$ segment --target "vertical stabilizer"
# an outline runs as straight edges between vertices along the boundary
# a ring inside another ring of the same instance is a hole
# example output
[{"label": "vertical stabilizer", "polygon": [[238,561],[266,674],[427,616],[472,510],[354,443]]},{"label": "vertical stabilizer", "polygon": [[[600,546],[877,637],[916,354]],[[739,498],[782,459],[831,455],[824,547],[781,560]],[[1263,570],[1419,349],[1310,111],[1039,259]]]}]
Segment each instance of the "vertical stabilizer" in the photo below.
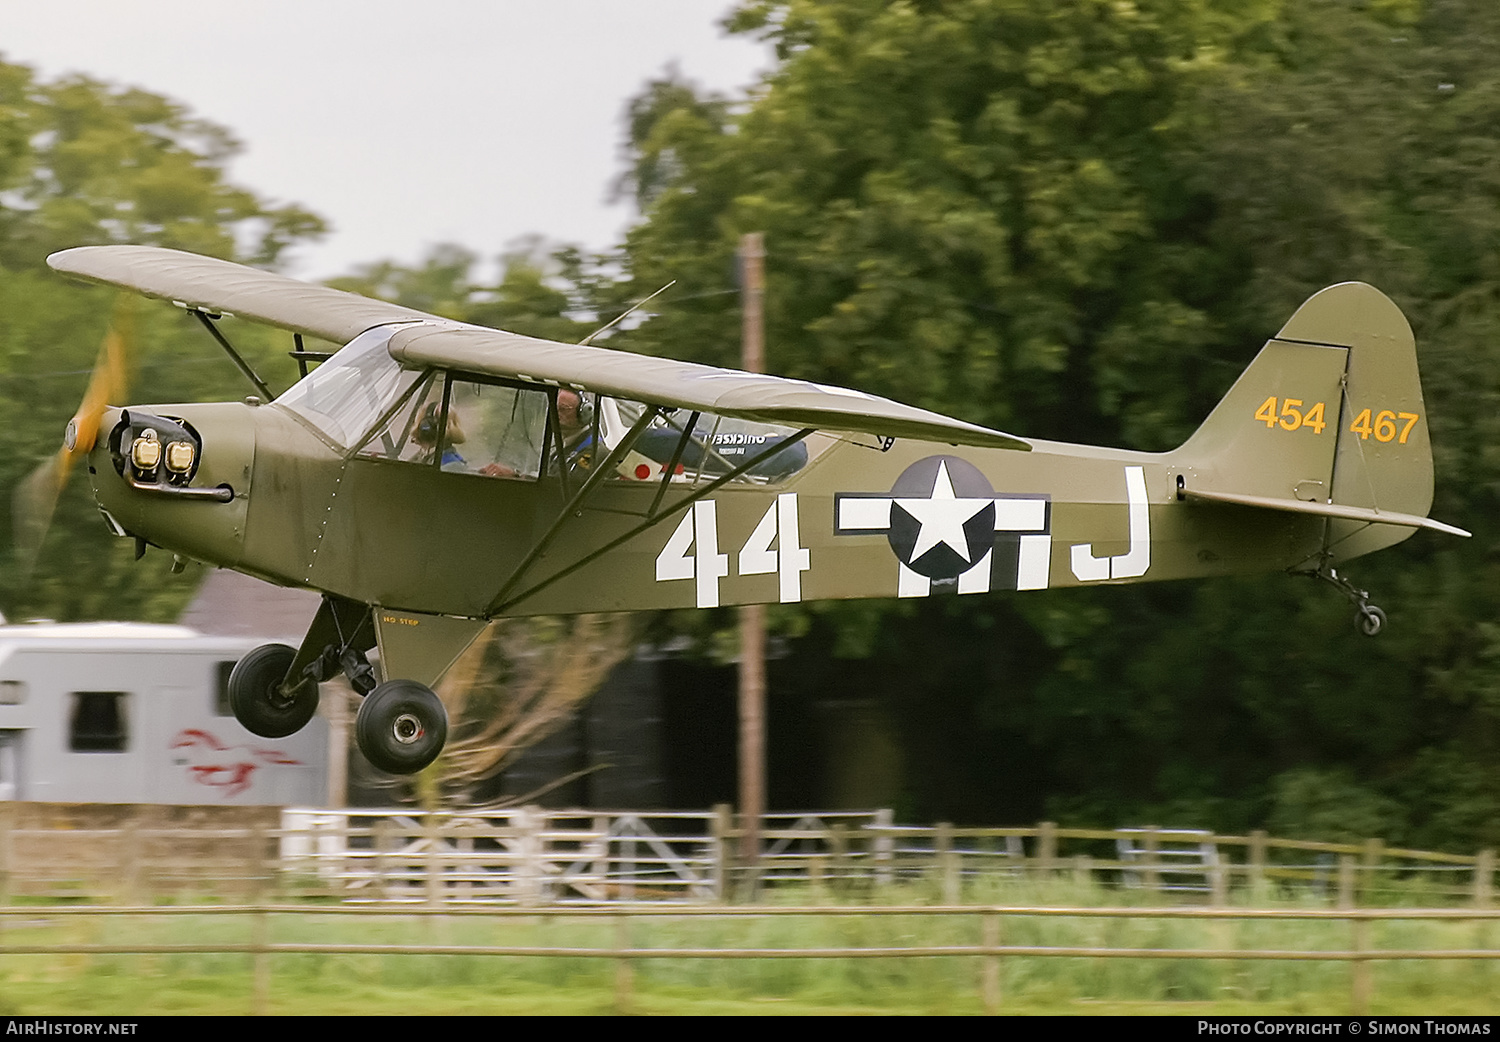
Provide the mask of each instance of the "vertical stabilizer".
[{"label": "vertical stabilizer", "polygon": [[[1189,490],[1334,505],[1426,517],[1433,497],[1433,469],[1413,334],[1399,308],[1379,291],[1360,282],[1329,287],[1312,296],[1267,344],[1196,433],[1172,456]],[[1323,545],[1335,562],[1403,541],[1414,529],[1331,517]]]}]

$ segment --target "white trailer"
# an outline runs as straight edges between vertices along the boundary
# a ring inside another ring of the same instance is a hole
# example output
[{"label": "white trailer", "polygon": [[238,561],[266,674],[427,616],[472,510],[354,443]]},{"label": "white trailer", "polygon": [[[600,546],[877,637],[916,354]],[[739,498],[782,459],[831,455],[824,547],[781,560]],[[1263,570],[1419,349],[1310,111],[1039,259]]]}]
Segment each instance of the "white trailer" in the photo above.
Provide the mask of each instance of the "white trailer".
[{"label": "white trailer", "polygon": [[260,640],[205,635],[181,626],[120,623],[0,625],[0,799],[56,802],[325,805],[329,740],[327,720],[317,717],[298,735],[276,740],[255,737],[236,722],[227,704],[227,678],[235,662]]}]

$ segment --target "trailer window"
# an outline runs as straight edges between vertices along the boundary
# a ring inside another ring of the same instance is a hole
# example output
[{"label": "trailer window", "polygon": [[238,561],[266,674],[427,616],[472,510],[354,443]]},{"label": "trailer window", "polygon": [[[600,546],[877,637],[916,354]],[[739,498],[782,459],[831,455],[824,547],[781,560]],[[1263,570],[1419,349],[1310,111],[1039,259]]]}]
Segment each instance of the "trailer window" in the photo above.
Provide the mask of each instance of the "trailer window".
[{"label": "trailer window", "polygon": [[70,750],[81,752],[124,752],[128,742],[126,703],[127,694],[123,692],[73,692],[69,728]]}]

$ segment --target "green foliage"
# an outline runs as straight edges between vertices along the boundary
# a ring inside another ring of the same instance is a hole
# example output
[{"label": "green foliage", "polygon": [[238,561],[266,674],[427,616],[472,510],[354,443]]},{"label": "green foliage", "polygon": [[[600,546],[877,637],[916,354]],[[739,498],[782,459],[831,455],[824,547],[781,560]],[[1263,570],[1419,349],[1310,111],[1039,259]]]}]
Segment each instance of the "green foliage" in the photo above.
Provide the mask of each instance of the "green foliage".
[{"label": "green foliage", "polygon": [[72,246],[105,242],[147,242],[218,256],[237,256],[256,263],[273,264],[290,243],[323,233],[322,219],[294,205],[273,206],[225,180],[225,167],[240,147],[226,129],[192,116],[184,106],[139,89],[117,87],[78,75],[50,83],[39,82],[25,66],[2,64],[0,68],[0,185],[6,196],[0,211],[0,264],[12,269],[36,266],[47,253]]},{"label": "green foliage", "polygon": [[499,257],[499,278],[492,283],[483,279],[479,254],[456,244],[437,244],[416,267],[389,260],[363,265],[352,274],[330,282],[337,288],[381,298],[450,318],[562,342],[580,342],[603,324],[592,317],[600,312],[611,318],[620,290],[603,267],[603,259],[591,257],[570,246],[548,246],[540,237],[529,237],[519,241]]},{"label": "green foliage", "polygon": [[[1434,515],[1477,532],[1464,544],[1425,534],[1350,569],[1390,612],[1390,631],[1365,643],[1333,592],[1276,576],[1182,585],[777,610],[790,653],[773,668],[773,684],[811,699],[876,703],[903,755],[902,816],[930,820],[1190,825],[1239,830],[1268,825],[1305,835],[1378,830],[1388,842],[1466,850],[1500,841],[1500,579],[1493,550],[1500,485],[1500,82],[1493,59],[1500,9],[1486,0],[1133,0],[746,0],[730,23],[773,44],[778,64],[745,105],[702,94],[672,73],[647,86],[628,112],[627,167],[618,185],[644,215],[615,259],[523,244],[488,278],[476,253],[443,246],[418,265],[370,264],[346,286],[483,324],[570,342],[675,277],[657,316],[611,335],[635,350],[735,365],[740,334],[733,250],[741,232],[766,232],[768,352],[772,371],[861,388],[1023,434],[1162,449],[1185,438],[1277,325],[1315,288],[1354,277],[1382,286],[1408,311],[1418,335],[1439,482]],[[10,487],[52,451],[82,392],[110,307],[106,295],[65,286],[42,270],[46,252],[83,243],[144,240],[270,265],[322,223],[296,206],[273,205],[225,179],[233,137],[162,98],[77,77],[44,84],[23,66],[0,63],[0,404],[11,449],[0,462],[0,485]],[[133,564],[129,544],[95,538],[96,512],[75,479],[31,585],[0,570],[0,606],[10,616],[170,618],[192,587],[166,576],[164,554]],[[157,304],[142,310],[133,397],[164,401],[245,394],[240,377],[185,316]],[[230,334],[278,388],[291,380],[283,338],[239,328]],[[697,614],[688,634],[727,658],[724,616]]]},{"label": "green foliage", "polygon": [[1433,514],[1477,532],[1464,544],[1424,535],[1350,569],[1390,613],[1392,628],[1375,643],[1361,640],[1333,591],[1279,577],[923,603],[810,607],[775,682],[814,699],[877,701],[906,752],[903,811],[916,819],[1186,825],[1224,829],[1377,830],[1386,840],[1470,849],[1500,841],[1500,725],[1492,519],[1500,486],[1500,181],[1500,78],[1492,61],[1500,10],[1479,0],[1342,3],[976,0],[947,4],[874,0],[749,0],[729,24],[773,43],[779,62],[742,108],[699,94],[673,76],[650,85],[631,109],[628,185],[644,209],[624,254],[636,290],[680,279],[664,314],[628,335],[632,349],[734,365],[739,337],[732,257],[741,232],[766,233],[768,354],[771,371],[857,387],[1024,434],[1163,450],[1189,435],[1266,338],[1310,292],[1336,281],[1366,279],[1391,293],[1412,317],[1420,346],[1440,490]]},{"label": "green foliage", "polygon": [[[64,426],[78,406],[109,319],[111,297],[101,290],[82,291],[46,271],[46,254],[77,245],[117,242],[152,243],[262,264],[275,264],[287,246],[322,233],[322,220],[294,205],[273,205],[226,180],[225,167],[239,147],[225,129],[193,117],[182,105],[140,90],[114,87],[81,76],[43,83],[25,66],[0,62],[0,406],[9,450],[0,461],[0,488],[12,491],[25,475],[58,450]],[[174,619],[195,585],[195,572],[172,578],[165,554],[136,563],[128,541],[106,539],[83,474],[75,474],[61,501],[36,570],[28,579],[11,566],[0,570],[0,605],[7,617]],[[138,311],[130,397],[161,402],[237,397],[251,388],[189,315],[154,302]],[[284,355],[290,340],[265,330],[230,323],[229,336],[277,390],[288,386],[296,373]],[[10,531],[10,495],[0,504],[0,525]]]}]

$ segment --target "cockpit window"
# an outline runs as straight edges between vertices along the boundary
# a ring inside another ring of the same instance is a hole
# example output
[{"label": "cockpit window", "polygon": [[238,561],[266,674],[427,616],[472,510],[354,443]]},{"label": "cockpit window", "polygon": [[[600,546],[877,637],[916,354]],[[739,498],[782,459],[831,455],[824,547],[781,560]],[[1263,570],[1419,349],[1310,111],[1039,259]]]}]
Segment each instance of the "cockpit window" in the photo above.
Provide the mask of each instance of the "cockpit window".
[{"label": "cockpit window", "polygon": [[[763,457],[735,480],[746,483],[777,484],[801,470],[822,446],[795,439],[795,428],[703,413],[687,431],[691,412],[679,410],[657,418],[647,427],[621,465],[621,476],[638,480],[659,480],[668,467],[672,467],[671,480],[694,483],[720,478],[757,457]],[[645,406],[624,400],[601,399],[605,443],[612,446],[641,415]]]},{"label": "cockpit window", "polygon": [[[276,400],[344,447],[357,448],[360,455],[436,467],[448,472],[533,480],[545,473],[588,471],[616,447],[646,408],[637,402],[472,375],[403,369],[388,353],[389,340],[400,327],[387,325],[364,332]],[[668,481],[694,484],[715,480],[755,460],[735,481],[775,485],[793,476],[832,441],[823,435],[799,441],[794,428],[714,415],[679,409],[658,415],[619,461],[611,479],[658,482],[669,469]],[[554,407],[559,431],[549,434]]]},{"label": "cockpit window", "polygon": [[429,377],[390,417],[360,449],[361,455],[438,467],[446,472],[529,479],[538,477],[548,430],[549,398],[545,390],[463,378],[451,374]]},{"label": "cockpit window", "polygon": [[415,371],[403,370],[388,352],[388,342],[399,327],[383,326],[364,332],[278,398],[277,403],[296,412],[340,445],[349,446],[356,444],[378,419],[408,391],[421,375]]}]

